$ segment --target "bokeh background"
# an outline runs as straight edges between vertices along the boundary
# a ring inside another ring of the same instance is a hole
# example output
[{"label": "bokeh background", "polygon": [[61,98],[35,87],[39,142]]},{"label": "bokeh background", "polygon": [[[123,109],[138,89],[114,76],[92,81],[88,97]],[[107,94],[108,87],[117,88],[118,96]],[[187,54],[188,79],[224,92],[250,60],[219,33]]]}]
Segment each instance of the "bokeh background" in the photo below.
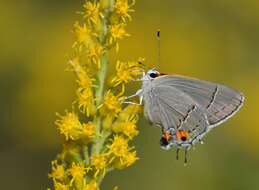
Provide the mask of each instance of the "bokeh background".
[{"label": "bokeh background", "polygon": [[[207,135],[204,145],[199,145],[189,153],[189,166],[183,167],[183,160],[175,161],[175,150],[165,151],[160,149],[159,145],[160,131],[148,125],[143,118],[139,125],[140,134],[135,143],[140,159],[135,165],[125,170],[112,172],[104,180],[103,189],[111,189],[117,184],[122,190],[143,189],[155,190],[160,189],[196,190],[241,189],[259,190],[259,110],[259,62],[259,0],[184,0],[138,0],[135,7],[136,11],[133,15],[133,21],[129,23],[128,30],[132,36],[120,42],[120,54],[116,58],[124,60],[134,60],[140,57],[145,57],[148,65],[152,67],[156,66],[157,52],[155,33],[157,29],[161,29],[161,61],[160,70],[164,72],[181,74],[222,83],[238,89],[244,93],[246,97],[245,105],[237,115]],[[71,103],[75,97],[75,86],[73,74],[65,71],[66,65],[66,60],[65,56],[69,51],[73,42],[73,36],[71,31],[74,21],[80,17],[75,12],[80,10],[82,1],[78,0],[21,0],[0,1],[0,179],[1,189],[14,189],[25,190],[46,189],[49,184],[47,174],[50,168],[50,161],[60,149],[61,142],[54,125],[55,113],[71,108]],[[132,93],[137,85],[132,85]]]}]

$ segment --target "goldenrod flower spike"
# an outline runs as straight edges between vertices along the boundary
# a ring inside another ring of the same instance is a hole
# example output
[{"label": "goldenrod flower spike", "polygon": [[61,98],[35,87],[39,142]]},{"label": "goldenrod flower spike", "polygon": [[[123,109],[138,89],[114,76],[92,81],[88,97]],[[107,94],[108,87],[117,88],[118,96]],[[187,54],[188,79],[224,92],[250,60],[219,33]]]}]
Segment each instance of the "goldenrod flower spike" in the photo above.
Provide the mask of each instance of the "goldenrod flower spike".
[{"label": "goldenrod flower spike", "polygon": [[66,111],[64,115],[57,114],[59,119],[55,122],[58,131],[63,141],[63,149],[52,163],[52,170],[49,175],[53,182],[53,189],[58,190],[100,190],[100,184],[107,173],[115,169],[123,169],[132,165],[138,160],[137,153],[134,147],[129,144],[139,132],[137,129],[138,115],[140,110],[140,106],[123,104],[127,84],[139,78],[143,71],[142,67],[138,61],[117,61],[116,68],[116,72],[112,77],[111,81],[106,81],[106,75],[109,64],[109,54],[111,49],[115,48],[117,53],[119,48],[119,40],[130,35],[126,31],[127,22],[132,19],[130,13],[134,11],[132,8],[136,1],[122,0],[88,0],[83,4],[82,19],[74,24],[75,41],[72,47],[72,52],[69,58],[69,67],[75,74],[78,87],[76,91],[76,100],[72,103],[73,111]]}]

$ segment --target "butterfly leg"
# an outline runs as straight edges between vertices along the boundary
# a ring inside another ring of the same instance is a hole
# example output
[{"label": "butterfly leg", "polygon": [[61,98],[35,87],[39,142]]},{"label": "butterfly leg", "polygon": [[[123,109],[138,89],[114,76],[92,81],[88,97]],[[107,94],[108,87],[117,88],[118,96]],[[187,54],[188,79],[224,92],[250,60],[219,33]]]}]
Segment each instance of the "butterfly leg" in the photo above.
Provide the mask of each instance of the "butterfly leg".
[{"label": "butterfly leg", "polygon": [[140,90],[139,90],[134,94],[130,96],[126,97],[126,100],[134,97],[139,96],[139,101],[140,99],[139,103],[132,102],[128,101],[124,102],[123,103],[135,105],[144,105],[142,104],[143,102],[143,92],[141,88]]},{"label": "butterfly leg", "polygon": [[141,105],[143,104],[132,102],[123,102],[124,104],[137,105]]},{"label": "butterfly leg", "polygon": [[186,146],[185,151],[185,156],[184,161],[184,165],[187,165],[187,156],[188,148]]},{"label": "butterfly leg", "polygon": [[126,99],[130,99],[134,97],[139,96],[139,97],[143,96],[143,94],[142,89],[139,89],[136,93],[132,95],[125,98]]},{"label": "butterfly leg", "polygon": [[179,154],[180,148],[177,148],[176,151],[176,160],[179,160]]},{"label": "butterfly leg", "polygon": [[143,105],[143,96],[140,96],[140,102],[138,103],[133,102],[129,101],[124,101],[123,103],[127,104],[136,105]]}]

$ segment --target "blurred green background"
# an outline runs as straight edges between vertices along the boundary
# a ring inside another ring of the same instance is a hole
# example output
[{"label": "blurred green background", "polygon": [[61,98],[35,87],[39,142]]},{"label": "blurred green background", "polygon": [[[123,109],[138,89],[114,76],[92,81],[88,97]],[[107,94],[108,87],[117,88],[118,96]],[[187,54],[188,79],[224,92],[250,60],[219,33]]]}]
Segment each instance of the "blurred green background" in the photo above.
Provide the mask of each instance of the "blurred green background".
[{"label": "blurred green background", "polygon": [[[157,52],[155,33],[157,29],[161,28],[161,53],[162,59],[160,67],[161,72],[181,74],[222,83],[238,89],[244,93],[246,97],[244,108],[230,120],[211,132],[205,139],[205,145],[199,145],[189,153],[189,166],[183,167],[183,160],[175,161],[175,150],[165,151],[160,149],[159,145],[160,131],[148,125],[143,118],[139,125],[140,133],[135,143],[140,159],[136,164],[126,170],[112,172],[104,180],[103,189],[111,189],[117,184],[122,190],[143,189],[155,190],[160,189],[196,190],[241,189],[259,190],[259,119],[258,115],[259,101],[259,62],[259,0],[198,0],[194,1],[186,0],[137,0],[136,11],[133,15],[133,21],[129,23],[128,30],[132,36],[120,42],[120,52],[116,59],[129,60],[134,60],[140,57],[145,57],[150,67],[156,66]],[[59,137],[54,126],[55,112],[62,112],[67,108],[71,108],[71,103],[75,97],[75,86],[73,74],[65,71],[66,65],[65,54],[69,52],[73,41],[72,26],[78,15],[74,13],[81,9],[81,0],[64,0],[60,1],[40,0],[0,1],[0,138],[0,177],[1,189],[17,189],[21,190],[44,189],[50,184],[47,175],[50,168],[50,161],[61,148]]]}]

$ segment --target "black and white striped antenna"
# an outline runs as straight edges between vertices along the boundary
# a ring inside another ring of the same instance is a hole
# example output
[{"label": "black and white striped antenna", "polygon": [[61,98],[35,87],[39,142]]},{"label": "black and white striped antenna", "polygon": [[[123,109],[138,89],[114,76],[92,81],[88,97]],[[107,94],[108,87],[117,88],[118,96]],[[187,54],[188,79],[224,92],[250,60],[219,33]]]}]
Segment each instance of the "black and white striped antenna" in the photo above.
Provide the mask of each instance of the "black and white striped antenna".
[{"label": "black and white striped antenna", "polygon": [[157,69],[159,69],[161,60],[161,56],[160,43],[160,29],[158,29],[156,34],[157,40]]},{"label": "black and white striped antenna", "polygon": [[160,51],[161,53],[160,48],[160,28],[157,32],[157,52],[158,50],[157,59],[157,69],[159,69],[160,65],[161,58],[161,54]]}]

